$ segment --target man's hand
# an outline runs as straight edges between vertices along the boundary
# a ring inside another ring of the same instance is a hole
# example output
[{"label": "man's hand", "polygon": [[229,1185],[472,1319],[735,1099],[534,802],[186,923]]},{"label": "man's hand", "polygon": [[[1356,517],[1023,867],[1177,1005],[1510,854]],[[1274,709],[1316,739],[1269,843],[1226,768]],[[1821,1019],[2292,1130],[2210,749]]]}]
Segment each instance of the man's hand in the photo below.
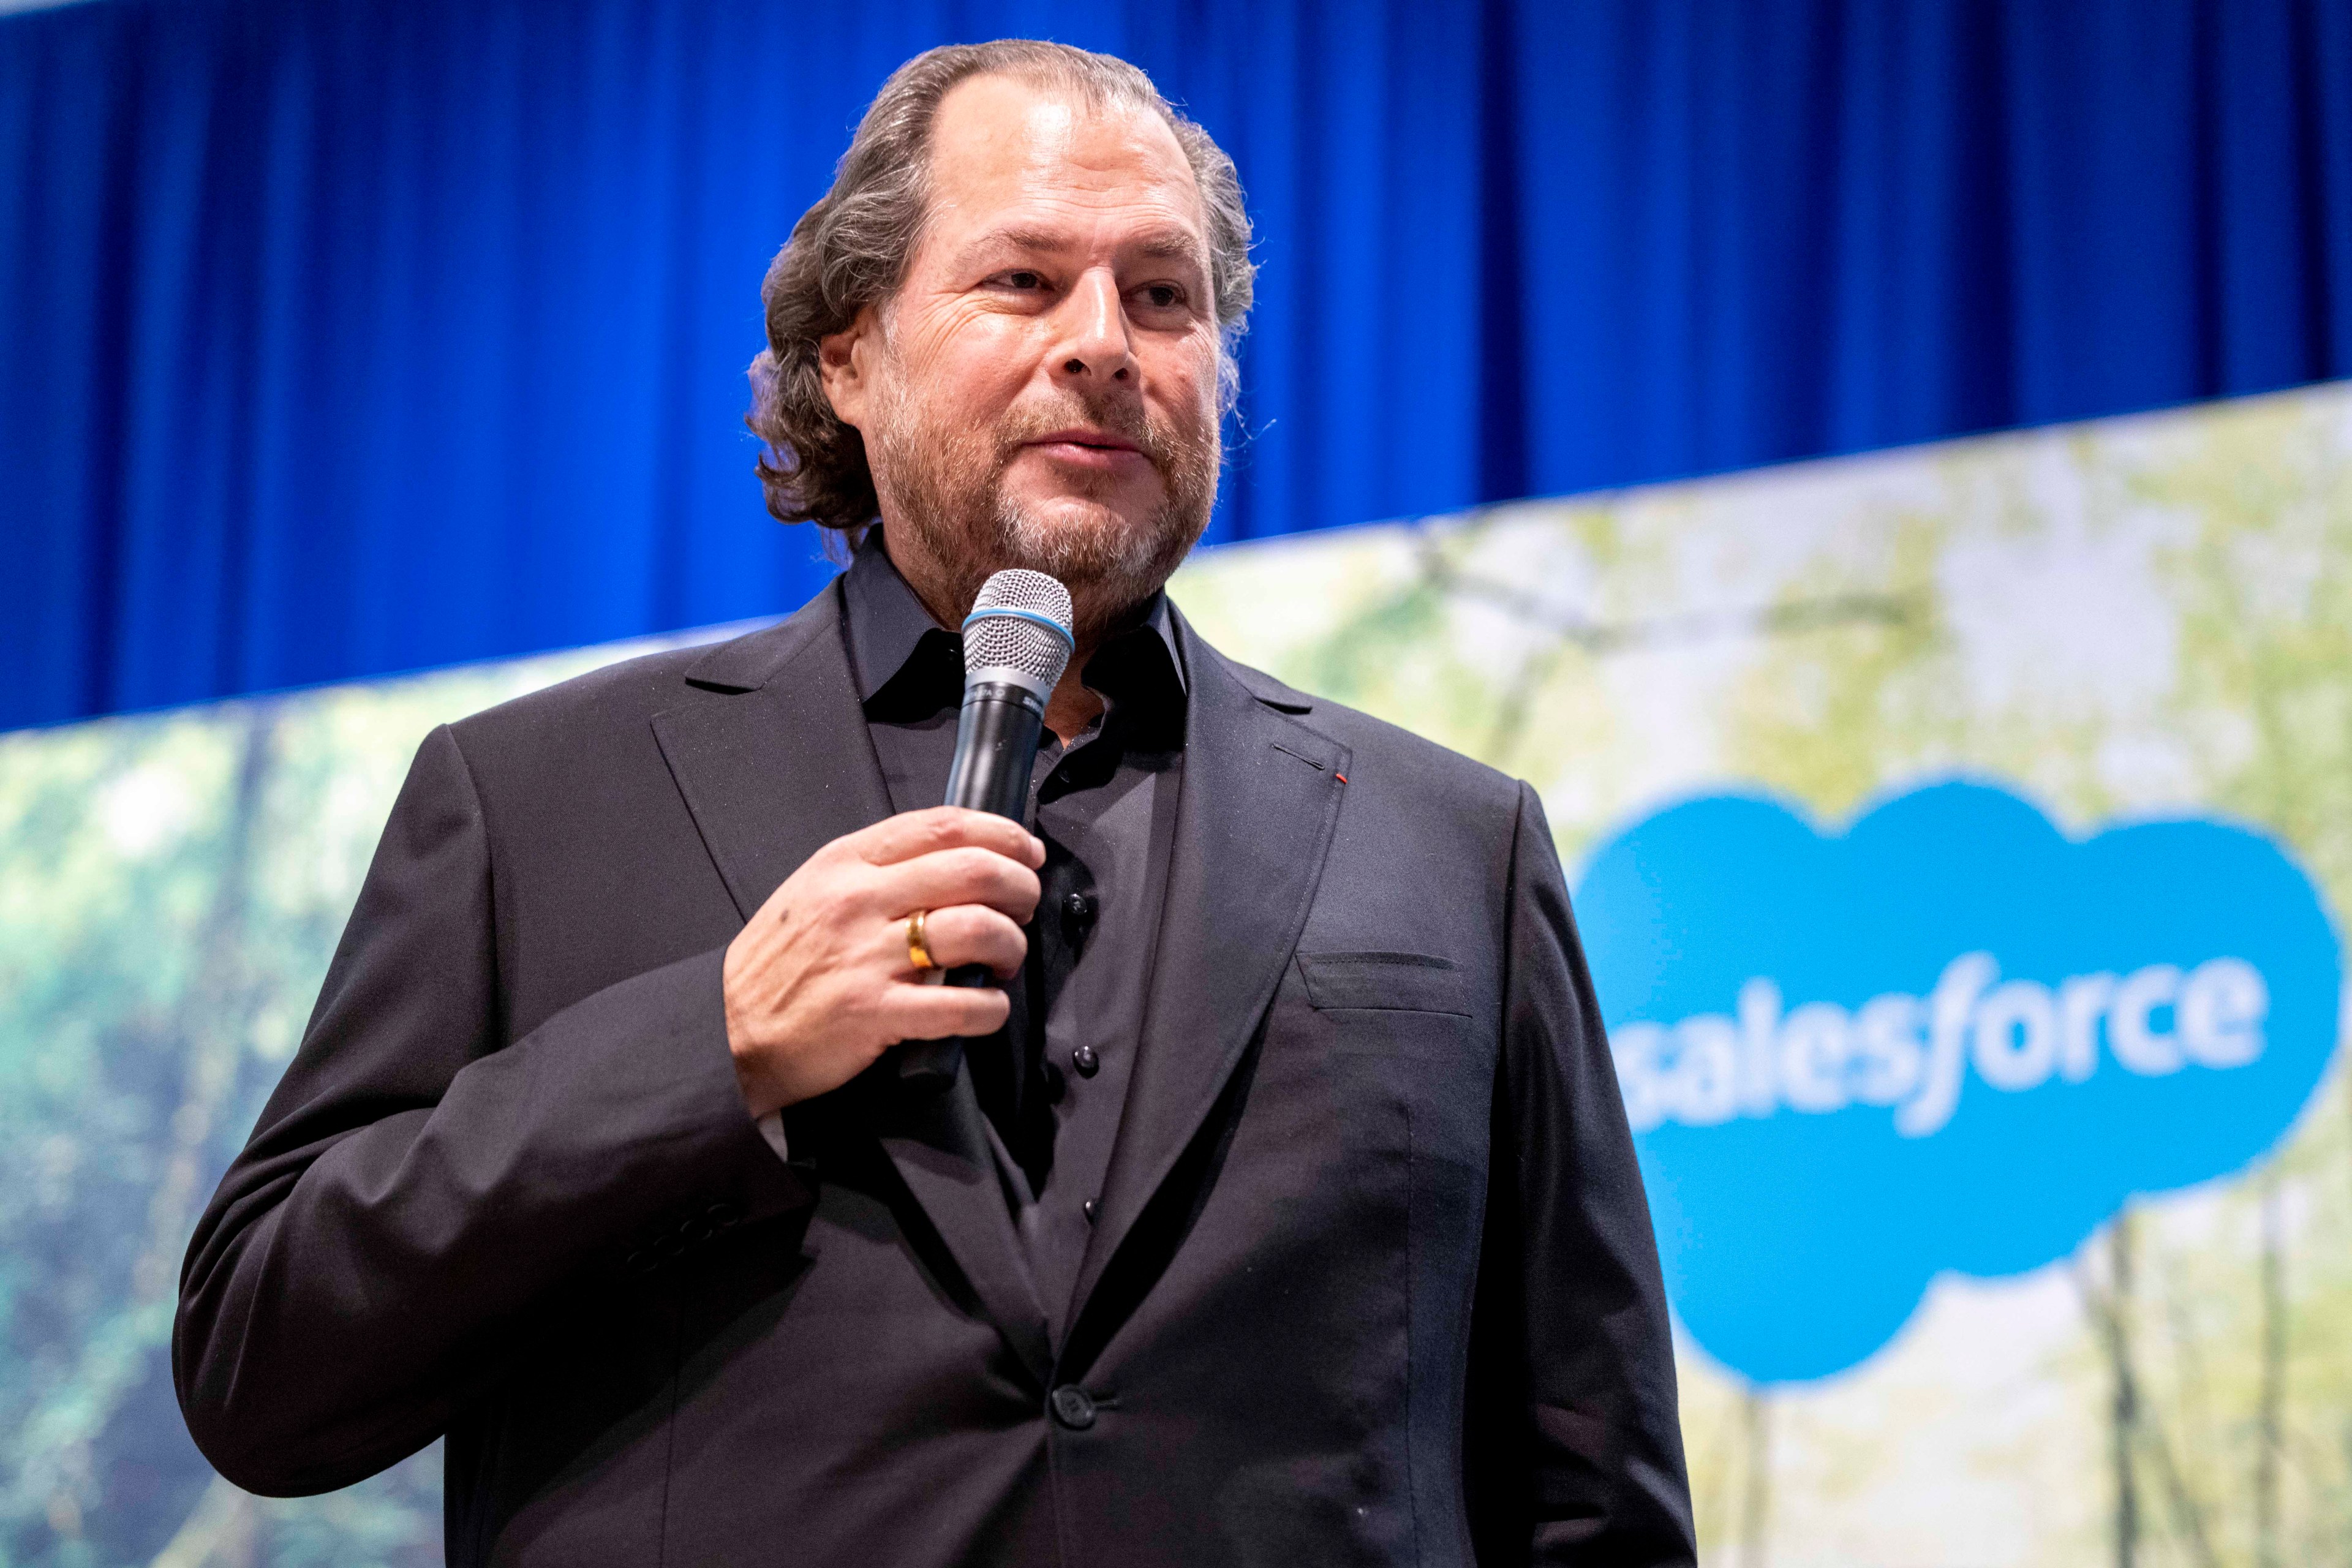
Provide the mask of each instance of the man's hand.
[{"label": "man's hand", "polygon": [[1017,971],[1025,955],[1024,926],[1040,895],[1044,846],[1018,824],[992,815],[944,806],[900,815],[827,844],[782,883],[728,947],[722,974],[729,1041],[740,1083],[754,1118],[841,1086],[901,1040],[988,1035],[1004,1024],[1010,1005],[1001,990],[926,984],[909,959],[908,917],[926,910],[925,947],[940,968],[982,963],[1003,978]]}]

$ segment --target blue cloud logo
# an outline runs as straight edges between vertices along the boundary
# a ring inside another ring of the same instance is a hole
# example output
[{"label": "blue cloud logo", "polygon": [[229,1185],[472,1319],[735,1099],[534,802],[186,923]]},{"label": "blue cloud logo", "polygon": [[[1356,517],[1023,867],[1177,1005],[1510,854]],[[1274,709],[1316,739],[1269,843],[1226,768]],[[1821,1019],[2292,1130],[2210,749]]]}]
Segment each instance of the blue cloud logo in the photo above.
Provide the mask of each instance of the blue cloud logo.
[{"label": "blue cloud logo", "polygon": [[1855,1365],[1893,1339],[1939,1270],[1997,1278],[2036,1268],[2070,1253],[2131,1194],[2173,1190],[2239,1170],[2284,1134],[2319,1083],[2336,1042],[2341,958],[2336,935],[2312,884],[2270,839],[2244,828],[2202,819],[2144,823],[2070,842],[2032,805],[2000,789],[1965,782],[1924,788],[1880,805],[1835,838],[1772,800],[1720,795],[1683,803],[1649,817],[1600,848],[1580,879],[1576,902],[1653,1206],[1670,1297],[1685,1329],[1718,1361],[1761,1384],[1818,1379]]}]

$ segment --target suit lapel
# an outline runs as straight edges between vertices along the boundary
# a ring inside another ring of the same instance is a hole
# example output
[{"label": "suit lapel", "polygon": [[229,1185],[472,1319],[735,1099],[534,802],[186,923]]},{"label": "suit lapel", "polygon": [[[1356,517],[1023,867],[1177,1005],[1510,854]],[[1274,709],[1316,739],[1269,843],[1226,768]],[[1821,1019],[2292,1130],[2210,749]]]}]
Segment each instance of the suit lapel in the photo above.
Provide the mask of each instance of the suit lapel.
[{"label": "suit lapel", "polygon": [[[837,583],[778,626],[722,645],[688,669],[688,683],[727,699],[693,700],[655,717],[654,728],[670,770],[739,912],[747,921],[786,878],[825,843],[888,816],[890,804],[849,667],[842,624],[843,596]],[[1011,1347],[1043,1381],[1050,1365],[1044,1321],[1024,1264],[968,1074],[960,1074],[950,1092],[925,1097],[887,1091],[872,1096],[879,1142]]]},{"label": "suit lapel", "polygon": [[1108,1263],[1196,1134],[1238,1064],[1292,956],[1321,873],[1341,794],[1349,750],[1274,708],[1304,709],[1305,703],[1262,701],[1186,626],[1182,632],[1192,682],[1185,756],[1154,972],[1148,991],[1139,1052],[1104,1189],[1102,1208],[1074,1290],[1073,1332]]},{"label": "suit lapel", "polygon": [[841,592],[837,583],[779,626],[720,646],[688,669],[687,681],[706,690],[730,694],[725,701],[702,699],[657,715],[653,721],[666,761],[740,914],[748,921],[780,883],[824,844],[890,815],[887,790],[866,727],[841,634]]}]

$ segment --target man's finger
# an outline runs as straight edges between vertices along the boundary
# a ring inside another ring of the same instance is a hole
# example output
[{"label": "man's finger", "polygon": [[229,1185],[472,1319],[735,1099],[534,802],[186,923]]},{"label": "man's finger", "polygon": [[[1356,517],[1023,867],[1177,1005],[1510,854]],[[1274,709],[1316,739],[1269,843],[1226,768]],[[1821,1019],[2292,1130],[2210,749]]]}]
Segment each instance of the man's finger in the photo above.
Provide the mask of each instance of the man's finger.
[{"label": "man's finger", "polygon": [[901,1040],[989,1036],[1003,1026],[1009,1016],[1009,1000],[1003,992],[995,989],[895,983],[890,985],[880,1008],[881,1021],[889,1033]]},{"label": "man's finger", "polygon": [[[925,913],[925,947],[937,968],[950,969],[968,964],[985,964],[1002,979],[1018,971],[1026,954],[1026,938],[1019,924],[997,910],[971,903],[937,908]],[[903,937],[905,921],[893,921],[895,940]],[[911,973],[911,963],[904,966]]]},{"label": "man's finger", "polygon": [[955,806],[940,806],[897,815],[845,837],[840,842],[873,865],[893,865],[938,851],[967,847],[987,849],[1034,869],[1044,864],[1043,844],[1017,822],[994,815]]},{"label": "man's finger", "polygon": [[872,889],[865,895],[886,919],[957,904],[982,904],[1000,910],[1018,923],[1025,923],[1034,911],[1042,887],[1034,868],[977,846],[935,851],[878,870]]}]

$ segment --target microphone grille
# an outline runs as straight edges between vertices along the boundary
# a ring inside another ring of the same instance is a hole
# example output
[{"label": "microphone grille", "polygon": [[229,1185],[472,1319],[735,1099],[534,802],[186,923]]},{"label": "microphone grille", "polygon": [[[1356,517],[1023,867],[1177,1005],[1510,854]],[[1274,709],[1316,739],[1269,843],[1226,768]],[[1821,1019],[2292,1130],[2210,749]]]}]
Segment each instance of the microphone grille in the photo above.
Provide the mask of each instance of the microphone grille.
[{"label": "microphone grille", "polygon": [[968,680],[982,671],[1016,671],[1034,681],[1036,693],[1042,700],[1059,679],[1072,650],[1073,604],[1066,587],[1049,574],[1024,569],[1008,569],[992,574],[982,586],[963,626],[964,660]]}]

